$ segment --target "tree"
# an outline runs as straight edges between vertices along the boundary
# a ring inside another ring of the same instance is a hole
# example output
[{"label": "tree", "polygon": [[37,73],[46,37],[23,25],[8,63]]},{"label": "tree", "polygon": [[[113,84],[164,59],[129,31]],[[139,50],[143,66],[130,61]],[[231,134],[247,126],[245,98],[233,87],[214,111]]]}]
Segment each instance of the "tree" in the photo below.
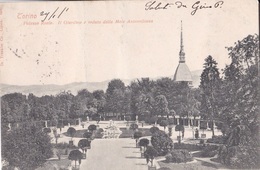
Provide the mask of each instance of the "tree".
[{"label": "tree", "polygon": [[51,129],[49,128],[45,128],[44,127],[43,132],[47,134],[50,133],[51,133]]},{"label": "tree", "polygon": [[71,142],[72,140],[72,139],[76,133],[76,132],[75,128],[71,127],[69,127],[67,131],[67,133],[71,138]]},{"label": "tree", "polygon": [[168,127],[169,123],[167,120],[163,120],[160,122],[160,126],[164,127],[164,132],[165,130],[167,125]]},{"label": "tree", "polygon": [[157,127],[151,127],[150,130],[151,133],[153,134],[158,131],[159,131],[159,128]]},{"label": "tree", "polygon": [[88,130],[93,133],[93,130],[94,132],[97,128],[97,126],[93,124],[88,126]]},{"label": "tree", "polygon": [[83,137],[89,140],[89,138],[90,140],[93,134],[92,132],[85,132],[83,135]]},{"label": "tree", "polygon": [[222,101],[222,105],[220,108],[221,115],[220,117],[224,124],[229,129],[225,131],[228,138],[226,145],[221,149],[220,156],[221,159],[224,164],[237,168],[243,168],[250,169],[259,167],[259,99],[260,99],[258,94],[259,90],[259,35],[249,35],[242,40],[238,40],[233,47],[228,47],[229,56],[231,60],[231,64],[226,66],[224,70],[224,78],[222,88],[222,96],[218,99]]},{"label": "tree", "polygon": [[[220,105],[220,101],[218,100],[218,96],[220,93],[221,80],[219,74],[218,68],[217,67],[217,63],[213,58],[213,57],[209,55],[205,60],[204,67],[204,69],[201,75],[201,80],[200,87],[202,90],[202,105],[201,103],[203,113],[206,117],[210,117],[212,124],[213,124],[212,129],[212,136],[214,136],[214,122],[215,118],[217,118],[219,114],[219,110],[218,109]],[[206,115],[210,112],[210,116]]]},{"label": "tree", "polygon": [[81,139],[78,143],[78,147],[82,149],[84,153],[85,151],[85,154],[87,149],[86,148],[90,146],[90,141],[86,139]]},{"label": "tree", "polygon": [[144,153],[145,158],[147,159],[147,164],[150,160],[151,161],[151,165],[153,168],[153,161],[154,159],[158,154],[157,150],[153,147],[152,146],[148,146],[145,152]]},{"label": "tree", "polygon": [[159,95],[157,96],[156,96],[155,100],[154,109],[154,113],[155,115],[168,116],[170,112],[169,111],[168,106],[168,102],[165,96],[163,95]]},{"label": "tree", "polygon": [[140,138],[139,145],[139,146],[144,147],[144,151],[145,151],[149,143],[149,140],[146,138],[142,138],[141,140]]},{"label": "tree", "polygon": [[106,91],[107,100],[106,103],[106,111],[116,113],[121,113],[124,107],[123,104],[124,100],[125,88],[125,84],[119,79],[114,79],[109,82],[108,87]]},{"label": "tree", "polygon": [[68,158],[70,160],[74,160],[75,162],[75,168],[76,166],[76,161],[80,162],[78,163],[81,164],[82,154],[79,150],[72,150],[69,155]]},{"label": "tree", "polygon": [[46,133],[42,132],[42,129],[35,126],[29,125],[28,125],[9,131],[2,139],[2,158],[8,162],[11,167],[17,167],[22,170],[28,170],[35,169],[38,167],[43,165],[46,161],[46,159],[50,158],[53,154],[52,151],[51,139]]},{"label": "tree", "polygon": [[134,123],[133,122],[130,126],[130,129],[134,131],[136,131],[138,129],[138,125]]},{"label": "tree", "polygon": [[[179,131],[179,138],[180,136],[180,132],[183,131],[184,131],[184,126],[182,125],[176,125],[175,127],[175,131]],[[180,137],[178,142],[180,143],[181,141]]]},{"label": "tree", "polygon": [[92,119],[96,121],[98,125],[98,123],[99,123],[101,119],[101,115],[99,114],[94,114],[92,117]]},{"label": "tree", "polygon": [[241,125],[252,126],[252,124],[257,124],[259,121],[258,113],[259,113],[259,103],[258,87],[259,77],[258,73],[259,69],[259,35],[249,35],[243,39],[236,42],[234,47],[228,47],[229,56],[231,60],[231,64],[226,66],[224,70],[224,77],[222,89],[222,98],[219,99],[222,101],[221,114],[221,120],[229,126],[233,123],[234,117],[237,117],[237,120]]},{"label": "tree", "polygon": [[173,143],[171,139],[165,132],[161,131],[156,131],[153,135],[152,133],[151,143],[154,148],[158,153],[158,155],[164,156],[167,152],[168,154],[169,149],[172,148],[172,143]]}]

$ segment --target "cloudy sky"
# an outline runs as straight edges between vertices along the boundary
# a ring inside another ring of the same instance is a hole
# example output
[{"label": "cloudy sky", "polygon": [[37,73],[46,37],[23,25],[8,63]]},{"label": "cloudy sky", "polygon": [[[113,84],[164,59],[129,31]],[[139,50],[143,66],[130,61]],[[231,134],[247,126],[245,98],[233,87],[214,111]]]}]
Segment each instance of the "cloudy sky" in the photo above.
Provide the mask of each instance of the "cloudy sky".
[{"label": "cloudy sky", "polygon": [[[74,82],[97,82],[115,78],[130,79],[144,77],[173,76],[179,60],[180,40],[180,23],[183,22],[183,32],[184,50],[186,54],[186,62],[191,71],[201,70],[205,58],[211,54],[219,64],[220,69],[230,62],[227,51],[224,47],[233,46],[235,42],[242,39],[248,35],[258,33],[258,5],[256,0],[226,0],[215,9],[214,5],[217,1],[209,0],[201,1],[199,5],[212,6],[212,8],[198,9],[195,14],[191,16],[192,6],[197,0],[183,0],[182,3],[185,7],[178,8],[174,1],[155,1],[163,6],[168,3],[174,3],[165,9],[153,10],[145,10],[145,4],[149,1],[73,2],[34,2],[6,3],[2,5],[3,32],[1,32],[3,37],[3,66],[0,66],[1,72],[1,83],[17,85],[48,84],[64,84]],[[153,21],[148,23],[127,23],[128,20]],[[44,25],[40,23],[46,16],[39,16],[42,11],[48,15]],[[102,24],[106,20],[112,20],[113,24]],[[100,24],[89,24],[90,21],[100,21]],[[122,20],[126,23],[114,23],[116,20]],[[55,11],[54,17],[50,16]],[[46,24],[49,20],[52,24]]]}]

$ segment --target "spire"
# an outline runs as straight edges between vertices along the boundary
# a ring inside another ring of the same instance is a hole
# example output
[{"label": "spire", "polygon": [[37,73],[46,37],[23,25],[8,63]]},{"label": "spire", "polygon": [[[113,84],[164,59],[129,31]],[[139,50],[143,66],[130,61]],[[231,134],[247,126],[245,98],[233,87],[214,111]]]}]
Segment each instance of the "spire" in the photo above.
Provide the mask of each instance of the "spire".
[{"label": "spire", "polygon": [[181,30],[180,45],[179,59],[179,63],[185,63],[185,55],[183,47],[184,47],[183,44],[183,40],[182,25],[182,20],[181,23]]}]

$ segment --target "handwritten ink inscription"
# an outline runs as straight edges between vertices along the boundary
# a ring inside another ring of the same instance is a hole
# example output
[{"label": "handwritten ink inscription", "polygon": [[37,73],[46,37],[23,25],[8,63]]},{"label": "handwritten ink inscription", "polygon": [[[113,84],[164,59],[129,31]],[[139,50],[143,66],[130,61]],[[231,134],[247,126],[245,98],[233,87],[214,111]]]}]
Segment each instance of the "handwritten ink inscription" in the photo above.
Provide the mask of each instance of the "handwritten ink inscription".
[{"label": "handwritten ink inscription", "polygon": [[63,14],[69,10],[69,8],[65,7],[64,8],[60,10],[60,8],[58,7],[52,12],[47,12],[43,11],[40,13],[40,17],[41,16],[44,18],[40,21],[44,22],[46,20],[50,20],[56,18],[60,18]]},{"label": "handwritten ink inscription", "polygon": [[[145,4],[145,10],[166,10],[170,8],[171,7],[176,6],[176,8],[189,8],[189,6],[181,1],[177,1],[173,3],[165,3],[154,0],[152,1],[150,1]],[[191,15],[195,15],[197,12],[197,11],[205,9],[211,9],[222,8],[222,6],[224,3],[224,1],[219,1],[215,3],[210,5],[211,4],[204,3],[200,1],[197,1],[190,6],[191,11]]]}]

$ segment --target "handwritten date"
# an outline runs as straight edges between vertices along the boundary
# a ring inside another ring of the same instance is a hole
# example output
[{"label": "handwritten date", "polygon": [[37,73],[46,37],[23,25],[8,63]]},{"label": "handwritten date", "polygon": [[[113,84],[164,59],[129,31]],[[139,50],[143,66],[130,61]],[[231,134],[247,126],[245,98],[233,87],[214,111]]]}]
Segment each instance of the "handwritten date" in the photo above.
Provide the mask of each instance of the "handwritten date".
[{"label": "handwritten date", "polygon": [[64,7],[64,8],[60,10],[60,8],[58,7],[52,12],[47,12],[43,11],[40,13],[40,17],[41,16],[44,18],[40,21],[44,22],[46,20],[50,20],[56,18],[60,18],[64,13],[65,12],[66,12],[70,9],[66,7]]}]

